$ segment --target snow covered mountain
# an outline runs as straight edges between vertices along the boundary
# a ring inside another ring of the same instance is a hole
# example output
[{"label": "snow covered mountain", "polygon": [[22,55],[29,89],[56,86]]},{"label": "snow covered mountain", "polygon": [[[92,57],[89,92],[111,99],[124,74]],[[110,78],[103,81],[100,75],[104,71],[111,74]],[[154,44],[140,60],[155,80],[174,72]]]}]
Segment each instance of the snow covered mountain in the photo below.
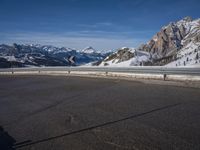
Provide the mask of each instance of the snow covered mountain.
[{"label": "snow covered mountain", "polygon": [[92,47],[90,46],[88,47],[87,47],[80,51],[83,53],[89,54],[94,53],[101,53],[97,51]]},{"label": "snow covered mountain", "polygon": [[[143,44],[133,51],[133,48],[125,48],[119,49],[117,53],[112,54],[103,60],[100,64],[100,66],[124,66],[147,65],[155,65],[180,66],[193,65],[200,64],[199,53],[200,55],[200,19],[193,20],[189,17],[185,17],[185,18],[181,20],[176,22],[172,22],[168,25],[163,27],[159,32],[155,34],[151,40],[145,44]],[[120,59],[122,58],[126,55],[127,59]]]},{"label": "snow covered mountain", "polygon": [[15,67],[34,66],[67,66],[70,64],[67,60],[67,58],[71,56],[75,56],[76,61],[76,65],[82,65],[90,62],[94,62],[99,61],[105,58],[108,54],[103,54],[90,51],[90,53],[80,52],[74,49],[62,47],[61,48],[52,46],[44,45],[32,45],[34,44],[29,45],[17,44],[13,44],[12,46],[3,44],[1,45],[0,46],[0,68],[9,67],[11,67],[11,65]]},{"label": "snow covered mountain", "polygon": [[185,17],[185,18],[179,21],[170,23],[166,26],[162,27],[160,31],[157,33],[145,44],[140,45],[137,49],[124,47],[119,49],[115,52],[107,51],[98,51],[91,47],[87,47],[82,50],[77,50],[69,48],[63,47],[60,48],[52,46],[40,45],[33,45],[13,44],[12,46],[4,44],[0,45],[0,67],[11,67],[11,64],[16,67],[31,66],[68,66],[70,62],[66,61],[69,56],[75,56],[76,60],[76,65],[83,65],[87,64],[99,66],[146,66],[150,65],[159,66],[164,65],[174,67],[179,66],[183,66],[194,65],[192,66],[200,65],[200,57],[199,59],[200,51],[200,19],[193,20],[189,17]]},{"label": "snow covered mountain", "polygon": [[151,63],[150,61],[150,57],[151,57],[150,53],[143,51],[138,50],[133,48],[124,47],[119,49],[118,50],[118,51],[108,56],[101,62],[99,66],[113,66],[118,67],[129,66],[144,65],[148,65],[146,64]]}]

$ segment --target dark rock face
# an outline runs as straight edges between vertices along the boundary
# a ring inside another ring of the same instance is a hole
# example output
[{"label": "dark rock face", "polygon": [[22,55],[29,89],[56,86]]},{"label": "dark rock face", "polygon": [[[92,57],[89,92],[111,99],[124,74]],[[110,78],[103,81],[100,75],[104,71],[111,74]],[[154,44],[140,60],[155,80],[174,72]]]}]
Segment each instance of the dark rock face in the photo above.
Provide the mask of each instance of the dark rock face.
[{"label": "dark rock face", "polygon": [[127,48],[123,48],[121,49],[120,49],[115,53],[112,54],[105,59],[105,61],[109,61],[113,59],[119,60],[116,62],[118,63],[128,60],[133,57],[134,57],[134,53],[129,50],[131,49]]},{"label": "dark rock face", "polygon": [[143,50],[149,52],[153,54],[155,53],[159,55],[158,56],[162,57],[166,56],[170,54],[170,52],[179,50],[182,47],[181,42],[181,41],[186,33],[184,27],[181,26],[181,29],[180,29],[175,25],[172,23],[170,25],[163,29],[154,36],[153,39],[150,40],[148,44],[146,44],[139,48],[141,50]]},{"label": "dark rock face", "polygon": [[134,53],[131,52],[131,50],[130,52],[128,48],[124,48],[126,49],[122,49],[118,51],[118,57],[119,61],[117,62],[120,62],[128,60],[133,57],[134,57]]}]

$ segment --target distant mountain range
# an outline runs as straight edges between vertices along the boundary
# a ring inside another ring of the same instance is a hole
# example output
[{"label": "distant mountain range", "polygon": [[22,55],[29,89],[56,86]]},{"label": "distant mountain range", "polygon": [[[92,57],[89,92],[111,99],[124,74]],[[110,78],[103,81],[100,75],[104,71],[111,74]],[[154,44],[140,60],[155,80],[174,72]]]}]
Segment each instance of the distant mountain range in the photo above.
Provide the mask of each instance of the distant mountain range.
[{"label": "distant mountain range", "polygon": [[75,56],[76,60],[76,65],[83,65],[87,64],[90,66],[118,66],[122,67],[133,66],[163,66],[161,65],[170,66],[186,66],[190,65],[196,66],[200,65],[200,57],[199,59],[200,51],[200,19],[193,20],[189,17],[185,17],[185,18],[181,20],[176,22],[172,22],[168,25],[161,28],[161,30],[157,33],[145,44],[140,45],[138,48],[132,48],[124,47],[119,49],[115,52],[109,51],[97,51],[91,47],[87,47],[82,50],[77,50],[69,48],[64,47],[60,48],[52,46],[34,45],[13,44],[12,46],[4,44],[0,45],[0,68],[13,66],[15,67],[38,66],[68,66],[70,65],[67,58],[71,56]]},{"label": "distant mountain range", "polygon": [[12,46],[3,44],[1,45],[0,46],[0,67],[2,68],[11,67],[18,67],[39,66],[67,66],[72,65],[68,62],[68,58],[71,56],[75,56],[76,65],[83,65],[90,62],[97,62],[102,60],[111,53],[101,53],[97,51],[91,47],[88,47],[82,50],[77,50],[69,48],[65,48],[65,47],[60,48],[52,46],[34,45],[13,44]]},{"label": "distant mountain range", "polygon": [[169,66],[178,66],[199,65],[200,63],[199,54],[200,56],[200,19],[193,20],[189,17],[185,17],[185,18],[181,20],[176,22],[172,22],[168,25],[161,28],[159,32],[155,34],[151,40],[145,44],[143,44],[136,49],[132,48],[122,48],[105,58],[100,64],[100,66],[147,66],[149,65],[160,66],[164,65]]}]

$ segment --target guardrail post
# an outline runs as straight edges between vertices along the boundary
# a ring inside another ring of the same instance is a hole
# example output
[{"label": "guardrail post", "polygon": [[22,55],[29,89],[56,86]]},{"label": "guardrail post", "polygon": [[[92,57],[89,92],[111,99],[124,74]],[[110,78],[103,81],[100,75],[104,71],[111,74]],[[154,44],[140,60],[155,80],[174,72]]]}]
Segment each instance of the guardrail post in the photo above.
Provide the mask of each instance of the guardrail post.
[{"label": "guardrail post", "polygon": [[163,79],[165,82],[167,75],[166,74],[163,74]]},{"label": "guardrail post", "polygon": [[14,74],[14,70],[12,66],[11,71],[11,73]]}]

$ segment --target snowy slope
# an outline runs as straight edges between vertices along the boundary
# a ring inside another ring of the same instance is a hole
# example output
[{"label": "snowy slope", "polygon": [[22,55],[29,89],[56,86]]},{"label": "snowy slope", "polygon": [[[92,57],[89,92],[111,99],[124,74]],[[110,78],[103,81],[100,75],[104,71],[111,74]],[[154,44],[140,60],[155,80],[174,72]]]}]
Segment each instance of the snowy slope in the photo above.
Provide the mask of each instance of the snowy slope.
[{"label": "snowy slope", "polygon": [[[145,64],[143,63],[150,62],[150,53],[142,51],[137,50],[133,48],[121,47],[118,51],[113,54],[109,56],[104,59],[99,66],[117,67],[121,67],[136,66],[140,66]],[[123,58],[127,58],[128,59],[123,59]]]},{"label": "snowy slope", "polygon": [[178,51],[176,60],[166,65],[167,66],[171,67],[178,66],[185,66],[196,65],[200,64],[200,43],[198,43],[190,42],[189,44],[184,47],[179,51]]}]

